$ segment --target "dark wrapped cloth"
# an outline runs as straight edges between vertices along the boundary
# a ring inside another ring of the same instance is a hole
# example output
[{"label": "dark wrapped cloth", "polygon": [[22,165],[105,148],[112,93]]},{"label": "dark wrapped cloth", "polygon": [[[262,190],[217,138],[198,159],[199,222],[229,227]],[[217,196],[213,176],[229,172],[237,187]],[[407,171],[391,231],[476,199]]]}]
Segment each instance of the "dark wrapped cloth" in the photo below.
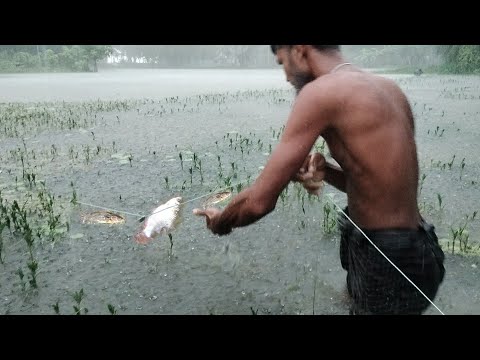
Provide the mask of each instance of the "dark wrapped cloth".
[{"label": "dark wrapped cloth", "polygon": [[[431,303],[389,262],[385,258],[345,216],[340,213],[339,220],[339,225],[341,232],[340,257],[342,266],[347,272],[347,290],[353,302],[350,314],[377,314],[382,315],[393,314],[422,314]],[[422,219],[417,230],[409,229],[362,230],[383,253],[433,302],[445,274],[444,261],[444,254],[438,243],[434,227]],[[348,207],[344,211],[348,216]]]}]

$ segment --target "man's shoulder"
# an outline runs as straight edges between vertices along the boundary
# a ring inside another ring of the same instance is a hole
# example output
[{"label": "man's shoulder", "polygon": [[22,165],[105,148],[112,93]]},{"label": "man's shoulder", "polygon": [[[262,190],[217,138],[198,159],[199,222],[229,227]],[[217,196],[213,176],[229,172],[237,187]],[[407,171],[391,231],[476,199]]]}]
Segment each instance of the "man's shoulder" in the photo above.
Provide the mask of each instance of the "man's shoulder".
[{"label": "man's shoulder", "polygon": [[332,94],[336,99],[341,99],[344,106],[347,98],[349,103],[357,101],[363,102],[365,101],[374,103],[388,94],[396,96],[403,94],[402,90],[394,80],[375,74],[363,71],[357,72],[345,72],[328,75],[319,78],[315,80],[315,86],[325,94]]},{"label": "man's shoulder", "polygon": [[312,93],[312,95],[317,94],[327,97],[338,98],[339,95],[351,92],[352,88],[364,87],[367,84],[365,75],[357,73],[343,73],[341,74],[327,74],[317,78],[304,87],[304,89]]},{"label": "man's shoulder", "polygon": [[317,78],[304,86],[298,94],[297,98],[310,99],[315,99],[320,100],[324,102],[335,99],[336,90],[337,91],[341,90],[342,87],[345,87],[345,84],[341,84],[326,76],[322,76]]},{"label": "man's shoulder", "polygon": [[360,99],[368,93],[372,83],[365,82],[365,79],[360,79],[358,75],[351,76],[350,74],[341,74],[341,76],[336,74],[329,74],[317,78],[304,86],[297,96],[297,101],[305,100],[306,103],[315,104],[324,108],[332,106],[337,107],[341,105],[345,105],[346,98],[350,101],[356,98]]},{"label": "man's shoulder", "polygon": [[296,98],[295,102],[298,108],[306,109],[306,111],[316,112],[320,111],[323,112],[327,111],[332,108],[338,100],[333,89],[329,83],[322,80],[323,79],[318,78],[305,85],[298,94]]}]

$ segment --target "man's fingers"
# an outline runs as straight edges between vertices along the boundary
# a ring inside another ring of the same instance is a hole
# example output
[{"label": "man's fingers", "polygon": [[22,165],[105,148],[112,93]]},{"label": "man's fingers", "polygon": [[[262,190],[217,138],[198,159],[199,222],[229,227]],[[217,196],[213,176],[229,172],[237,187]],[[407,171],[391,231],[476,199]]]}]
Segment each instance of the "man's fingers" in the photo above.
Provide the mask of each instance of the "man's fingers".
[{"label": "man's fingers", "polygon": [[319,153],[316,153],[312,155],[309,162],[309,169],[311,165],[313,168],[313,169],[317,170],[325,166],[326,161],[323,155]]},{"label": "man's fingers", "polygon": [[324,186],[308,186],[304,185],[304,187],[309,194],[315,195],[319,196],[323,187]]},{"label": "man's fingers", "polygon": [[313,178],[313,175],[310,171],[309,173],[302,174],[298,174],[297,172],[296,178],[295,176],[296,181],[303,182],[307,181]]},{"label": "man's fingers", "polygon": [[306,173],[309,167],[309,164],[311,155],[308,155],[304,161],[302,165],[295,176],[292,179],[292,181],[303,181],[303,179],[301,177],[301,175]]},{"label": "man's fingers", "polygon": [[193,214],[199,216],[205,216],[207,220],[207,222],[212,218],[213,218],[219,215],[221,212],[219,209],[213,208],[199,209],[197,208],[193,210]]},{"label": "man's fingers", "polygon": [[322,185],[309,185],[303,184],[304,188],[308,191],[316,191],[321,189],[322,187]]},{"label": "man's fingers", "polygon": [[302,173],[306,172],[309,167],[309,165],[311,161],[311,154],[309,154],[305,159],[300,169],[301,174]]},{"label": "man's fingers", "polygon": [[193,209],[193,214],[199,216],[207,216],[207,212],[205,210],[196,208],[197,209]]},{"label": "man's fingers", "polygon": [[206,223],[208,228],[210,227],[211,219],[211,215],[208,210],[200,209],[197,208],[193,210],[193,214],[199,216],[204,216],[206,220]]}]

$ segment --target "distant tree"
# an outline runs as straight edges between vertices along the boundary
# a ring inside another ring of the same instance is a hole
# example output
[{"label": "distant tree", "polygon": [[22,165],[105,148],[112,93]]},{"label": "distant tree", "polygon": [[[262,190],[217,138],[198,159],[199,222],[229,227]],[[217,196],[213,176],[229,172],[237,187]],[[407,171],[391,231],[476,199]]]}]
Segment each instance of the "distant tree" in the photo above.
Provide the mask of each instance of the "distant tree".
[{"label": "distant tree", "polygon": [[147,66],[156,67],[241,67],[268,66],[275,66],[275,61],[267,45],[114,45],[115,49],[123,56],[129,60],[125,61],[135,66],[138,59],[142,59],[146,60]]},{"label": "distant tree", "polygon": [[68,69],[72,71],[88,71],[88,58],[85,50],[82,46],[76,45],[71,46],[64,46],[61,53],[59,55],[59,61],[62,68]]},{"label": "distant tree", "polygon": [[425,45],[383,45],[379,46],[348,46],[345,52],[348,57],[361,66],[372,67],[382,67],[386,66],[407,67],[430,66],[435,65],[438,57],[433,46]]},{"label": "distant tree", "polygon": [[0,52],[3,51],[7,52],[11,54],[19,52],[28,53],[34,55],[32,54],[37,54],[37,45],[0,45]]},{"label": "distant tree", "polygon": [[438,52],[442,57],[444,61],[444,69],[449,72],[458,73],[480,73],[480,45],[438,45],[437,48]]},{"label": "distant tree", "polygon": [[50,49],[45,50],[44,55],[45,62],[47,67],[51,70],[57,69],[59,66],[59,55],[55,53],[55,51],[49,48]]},{"label": "distant tree", "polygon": [[97,65],[97,61],[102,60],[108,56],[112,54],[113,50],[112,46],[108,45],[82,45],[81,47],[84,51],[88,62],[93,64],[93,71],[96,72],[98,71]]}]

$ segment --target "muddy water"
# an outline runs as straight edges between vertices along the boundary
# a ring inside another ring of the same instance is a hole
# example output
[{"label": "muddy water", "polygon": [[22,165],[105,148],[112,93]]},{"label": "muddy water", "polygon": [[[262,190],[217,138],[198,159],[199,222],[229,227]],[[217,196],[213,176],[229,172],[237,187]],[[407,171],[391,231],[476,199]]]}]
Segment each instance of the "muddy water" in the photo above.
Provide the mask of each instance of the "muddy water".
[{"label": "muddy water", "polygon": [[[28,193],[38,198],[40,180],[44,180],[46,191],[54,195],[54,214],[60,214],[59,234],[53,242],[45,236],[35,239],[33,255],[38,264],[36,289],[29,284],[28,248],[21,234],[4,229],[0,285],[0,312],[18,314],[52,314],[57,303],[61,314],[74,314],[74,294],[83,289],[84,297],[80,305],[93,314],[109,314],[108,305],[113,305],[119,314],[349,314],[344,295],[345,272],[341,269],[338,256],[338,233],[324,227],[329,193],[339,206],[345,205],[346,197],[327,185],[320,199],[310,198],[301,190],[291,185],[271,214],[254,225],[236,230],[228,237],[217,237],[207,231],[202,220],[191,215],[192,209],[201,205],[202,198],[185,204],[182,224],[172,233],[173,249],[165,236],[146,246],[134,244],[132,237],[139,228],[138,216],[126,215],[126,224],[108,225],[81,224],[80,214],[97,209],[71,202],[74,190],[78,201],[142,215],[174,196],[180,195],[188,200],[231,185],[236,192],[257,176],[275,145],[294,96],[277,70],[234,71],[194,70],[177,73],[141,71],[86,75],[20,75],[0,77],[0,91],[11,97],[3,101],[54,101],[64,98],[66,103],[4,105],[0,113],[34,114],[25,118],[25,124],[3,120],[9,129],[1,131],[1,159],[0,186],[3,198],[11,204],[15,198],[25,200]],[[478,209],[480,168],[478,157],[479,149],[480,79],[476,77],[446,76],[385,76],[393,77],[407,93],[414,108],[421,174],[425,176],[419,201],[425,217],[435,225],[445,247],[447,276],[434,303],[447,314],[480,314],[478,258],[474,253],[480,244],[478,215],[472,220],[472,214]],[[458,241],[452,250],[452,231],[464,226],[469,233],[467,254],[460,253]],[[37,183],[32,186],[22,179],[22,169],[36,175]],[[110,111],[96,103],[79,103],[100,98],[112,102]],[[118,104],[120,99],[129,99],[125,106]],[[35,226],[40,226],[46,221],[39,218]],[[24,272],[23,280],[18,274],[19,267]],[[438,314],[432,307],[426,314]],[[68,118],[79,121],[66,125]],[[19,153],[24,153],[23,169]],[[136,84],[135,93],[128,85]],[[51,93],[40,90],[45,85]]]}]

